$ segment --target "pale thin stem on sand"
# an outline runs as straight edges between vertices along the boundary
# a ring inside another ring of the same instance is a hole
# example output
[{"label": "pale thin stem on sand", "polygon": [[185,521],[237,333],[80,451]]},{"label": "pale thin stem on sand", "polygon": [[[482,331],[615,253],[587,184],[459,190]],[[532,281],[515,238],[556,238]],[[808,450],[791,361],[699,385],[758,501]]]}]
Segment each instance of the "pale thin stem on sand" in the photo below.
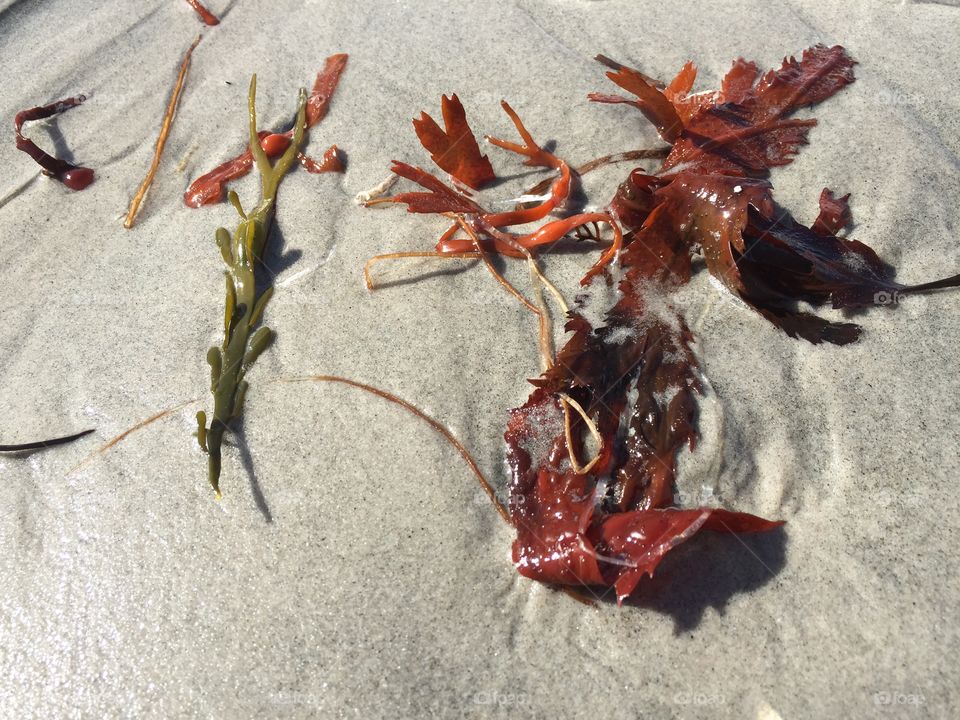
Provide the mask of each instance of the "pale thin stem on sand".
[{"label": "pale thin stem on sand", "polygon": [[154,180],[161,158],[175,115],[180,96],[182,92],[194,49],[203,37],[199,35],[188,49],[182,61],[176,82],[167,107],[156,144],[153,158],[147,173],[131,202],[123,226],[127,229],[132,229],[140,206]]},{"label": "pale thin stem on sand", "polygon": [[171,415],[177,411],[192,404],[199,402],[200,398],[195,398],[165,409],[158,412],[142,421],[139,422],[113,438],[95,450],[73,467],[66,472],[67,477],[109,450],[116,445],[124,440],[130,435],[162,419]]},{"label": "pale thin stem on sand", "polygon": [[553,364],[552,334],[549,325],[549,318],[545,310],[532,303],[509,282],[493,265],[483,248],[480,240],[476,232],[462,216],[457,216],[457,222],[470,237],[476,250],[480,255],[489,271],[501,286],[517,299],[528,309],[537,315],[539,324],[538,339],[542,363],[544,370],[550,369]]},{"label": "pale thin stem on sand", "polygon": [[464,460],[477,478],[482,488],[494,505],[498,513],[505,522],[510,523],[509,513],[504,505],[496,495],[494,488],[484,475],[470,453],[451,431],[435,419],[409,402],[393,394],[370,385],[343,377],[332,375],[314,375],[288,378],[281,378],[273,382],[282,383],[309,382],[328,382],[344,384],[370,393],[397,405],[424,421],[440,434],[454,447]]},{"label": "pale thin stem on sand", "polygon": [[[558,393],[564,409],[565,425],[564,429],[566,442],[568,447],[568,455],[575,473],[579,475],[587,474],[599,460],[603,447],[603,438],[596,425],[578,402],[564,393]],[[574,447],[570,410],[571,406],[579,414],[586,424],[591,434],[598,445],[597,452],[593,459],[584,467],[579,464]]]},{"label": "pale thin stem on sand", "polygon": [[[540,336],[541,352],[546,359],[544,363],[544,370],[548,370],[554,365],[555,353],[550,313],[542,295],[542,286],[546,287],[554,297],[566,317],[569,311],[568,305],[560,292],[541,270],[537,262],[529,250],[518,242],[510,235],[499,230],[480,218],[479,223],[482,229],[496,239],[502,242],[521,254],[526,258],[531,278],[531,282],[535,289],[539,316],[541,321]],[[479,245],[476,235],[472,235],[475,244]]]},{"label": "pale thin stem on sand", "polygon": [[371,265],[380,261],[407,258],[426,258],[451,259],[480,259],[481,255],[475,252],[455,253],[444,253],[433,251],[412,251],[408,252],[398,252],[379,255],[369,258],[365,264],[363,270],[365,282],[367,289],[371,291],[375,289],[370,270]]}]

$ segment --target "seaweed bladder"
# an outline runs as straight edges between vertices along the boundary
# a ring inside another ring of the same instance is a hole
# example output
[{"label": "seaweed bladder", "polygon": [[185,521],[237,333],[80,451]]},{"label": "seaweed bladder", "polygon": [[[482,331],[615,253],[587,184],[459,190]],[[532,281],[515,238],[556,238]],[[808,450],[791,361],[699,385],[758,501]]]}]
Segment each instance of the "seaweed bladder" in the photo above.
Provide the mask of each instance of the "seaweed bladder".
[{"label": "seaweed bladder", "polygon": [[22,134],[24,123],[52,117],[82,104],[87,98],[83,95],[73,96],[47,105],[30,108],[19,112],[15,118],[15,135],[16,147],[27,154],[41,167],[44,174],[57,180],[72,190],[83,190],[94,182],[94,173],[92,169],[76,165],[60,158],[55,157],[45,152],[33,141]]}]

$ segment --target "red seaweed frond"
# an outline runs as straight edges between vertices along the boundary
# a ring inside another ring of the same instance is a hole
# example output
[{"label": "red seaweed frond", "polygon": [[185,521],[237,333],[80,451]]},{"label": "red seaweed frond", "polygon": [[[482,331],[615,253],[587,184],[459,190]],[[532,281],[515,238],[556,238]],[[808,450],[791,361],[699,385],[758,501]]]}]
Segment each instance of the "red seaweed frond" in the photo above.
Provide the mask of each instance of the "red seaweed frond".
[{"label": "red seaweed frond", "polygon": [[[523,144],[486,136],[491,144],[526,158],[525,164],[557,170],[557,176],[551,180],[549,194],[535,205],[498,213],[488,212],[465,191],[451,188],[431,174],[420,168],[394,160],[393,172],[422,186],[430,192],[407,192],[366,201],[367,206],[389,203],[405,203],[409,212],[465,216],[470,232],[469,237],[458,237],[456,224],[443,233],[436,246],[436,253],[465,258],[483,250],[515,258],[530,259],[533,254],[586,227],[602,223],[610,224],[613,232],[613,243],[603,254],[588,277],[600,272],[621,249],[623,238],[620,229],[612,215],[605,212],[584,213],[547,222],[535,229],[525,233],[507,233],[502,228],[540,221],[565,203],[570,192],[573,173],[568,164],[537,144],[514,110],[505,100],[500,104],[514,124]],[[425,146],[434,153],[434,160],[458,179],[453,169],[462,165],[450,163],[436,155],[451,141],[453,128],[466,127],[459,99],[454,95],[451,100],[444,96],[444,115],[447,126],[446,134],[425,114],[414,123],[422,141],[427,127]],[[376,257],[411,257],[410,252]],[[470,138],[468,146],[476,145],[473,133],[466,128]],[[479,155],[471,151],[468,155]]]},{"label": "red seaweed frond", "polygon": [[473,189],[479,189],[494,179],[495,174],[488,158],[481,153],[477,140],[466,119],[465,110],[457,95],[449,97],[442,95],[441,106],[444,128],[440,128],[436,121],[426,112],[422,112],[420,118],[413,120],[415,131],[422,145],[429,152],[434,163],[449,174],[457,181]]},{"label": "red seaweed frond", "polygon": [[406,192],[383,200],[383,202],[395,202],[407,204],[409,213],[479,213],[484,210],[473,200],[466,195],[451,188],[433,175],[421,168],[394,160],[391,169],[396,175],[411,180],[424,188],[429,192]]}]

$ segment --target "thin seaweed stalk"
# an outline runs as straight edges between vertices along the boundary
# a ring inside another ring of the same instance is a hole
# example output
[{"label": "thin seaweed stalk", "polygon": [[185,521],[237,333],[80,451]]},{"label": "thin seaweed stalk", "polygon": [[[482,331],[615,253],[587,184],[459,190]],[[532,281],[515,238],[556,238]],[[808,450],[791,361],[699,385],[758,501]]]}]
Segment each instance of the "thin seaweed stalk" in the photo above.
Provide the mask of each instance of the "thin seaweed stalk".
[{"label": "thin seaweed stalk", "polygon": [[70,435],[46,440],[15,444],[0,444],[0,452],[13,452],[43,449],[72,442],[94,432],[94,429],[89,429]]}]

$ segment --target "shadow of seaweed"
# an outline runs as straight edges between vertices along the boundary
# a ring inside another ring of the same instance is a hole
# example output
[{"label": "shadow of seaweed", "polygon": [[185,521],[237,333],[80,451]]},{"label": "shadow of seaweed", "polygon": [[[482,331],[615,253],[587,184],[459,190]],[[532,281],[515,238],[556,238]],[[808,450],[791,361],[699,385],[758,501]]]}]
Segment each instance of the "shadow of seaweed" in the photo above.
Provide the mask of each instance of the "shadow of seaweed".
[{"label": "shadow of seaweed", "polygon": [[242,418],[239,418],[231,428],[235,439],[235,445],[239,452],[242,465],[247,476],[255,503],[268,524],[273,522],[273,517],[259,482],[257,479],[253,460],[245,434]]},{"label": "shadow of seaweed", "polygon": [[375,290],[381,290],[393,287],[414,285],[431,279],[459,275],[472,269],[482,262],[479,260],[469,260],[455,267],[448,267],[441,269],[420,272],[413,276],[409,277],[382,281],[375,278]]},{"label": "shadow of seaweed", "polygon": [[786,564],[786,537],[783,527],[769,532],[745,535],[731,535],[706,532],[699,534],[667,555],[653,578],[646,578],[639,587],[638,595],[624,604],[650,609],[673,617],[675,635],[697,628],[708,608],[715,608],[722,616],[732,596],[760,588],[774,578]]},{"label": "shadow of seaweed", "polygon": [[277,277],[296,263],[303,256],[303,251],[299,249],[287,249],[285,237],[275,221],[270,229],[264,256],[261,260],[261,265],[267,272],[256,274],[256,287],[258,295],[273,285]]}]

